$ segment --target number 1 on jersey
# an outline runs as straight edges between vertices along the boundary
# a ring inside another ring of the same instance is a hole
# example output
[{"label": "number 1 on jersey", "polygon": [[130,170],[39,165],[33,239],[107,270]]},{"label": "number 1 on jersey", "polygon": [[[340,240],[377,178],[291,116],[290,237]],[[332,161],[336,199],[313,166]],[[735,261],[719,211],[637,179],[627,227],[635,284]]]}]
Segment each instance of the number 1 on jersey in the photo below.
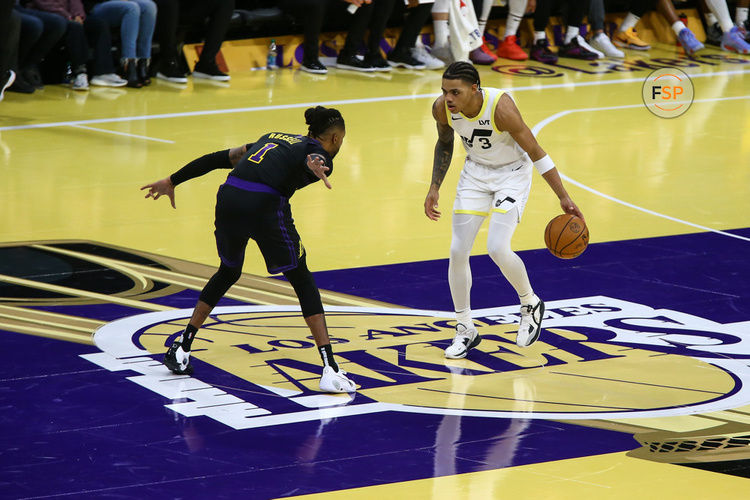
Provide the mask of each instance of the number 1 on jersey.
[{"label": "number 1 on jersey", "polygon": [[248,158],[249,161],[256,163],[260,163],[267,152],[272,149],[279,145],[275,143],[266,143],[262,148]]}]

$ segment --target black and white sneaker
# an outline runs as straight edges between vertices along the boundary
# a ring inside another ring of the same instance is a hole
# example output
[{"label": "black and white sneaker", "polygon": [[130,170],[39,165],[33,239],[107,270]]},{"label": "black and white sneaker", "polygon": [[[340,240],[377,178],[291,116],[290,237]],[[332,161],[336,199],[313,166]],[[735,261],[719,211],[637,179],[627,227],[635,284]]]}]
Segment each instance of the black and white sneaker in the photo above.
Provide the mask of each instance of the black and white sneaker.
[{"label": "black and white sneaker", "polygon": [[186,74],[181,70],[177,61],[173,59],[165,61],[161,64],[160,69],[157,73],[156,78],[167,81],[174,83],[187,84],[187,79]]},{"label": "black and white sneaker", "polygon": [[715,24],[707,26],[705,31],[706,35],[706,43],[712,45],[717,46],[721,46],[722,36],[723,38],[723,33],[718,23],[713,23]]},{"label": "black and white sneaker", "polygon": [[373,72],[377,70],[363,59],[360,58],[354,55],[348,56],[342,56],[340,55],[337,60],[336,68],[341,69],[362,72]]},{"label": "black and white sneaker", "polygon": [[374,57],[369,56],[365,57],[365,62],[371,66],[377,71],[382,72],[391,72],[391,65],[381,56],[379,55]]},{"label": "black and white sneaker", "polygon": [[477,346],[481,342],[481,338],[474,326],[468,328],[460,322],[456,326],[456,334],[452,343],[449,347],[445,349],[445,357],[451,359],[461,359],[466,357],[469,350]]},{"label": "black and white sneaker", "polygon": [[400,67],[408,69],[414,69],[421,70],[426,68],[426,64],[416,58],[412,54],[406,53],[396,53],[396,51],[392,51],[388,57],[388,62],[391,66],[396,68]]},{"label": "black and white sneaker", "polygon": [[208,62],[199,61],[195,67],[192,74],[194,78],[215,80],[216,81],[230,81],[230,76],[219,69],[215,61],[213,60]]},{"label": "black and white sneaker", "polygon": [[7,70],[5,74],[0,76],[0,101],[2,101],[5,92],[7,88],[11,86],[14,82],[16,77],[15,72],[11,70]]},{"label": "black and white sneaker", "polygon": [[541,330],[541,323],[544,315],[545,305],[542,300],[535,296],[531,304],[521,306],[521,318],[516,339],[516,344],[521,347],[527,347],[533,344],[539,337]]},{"label": "black and white sneaker", "polygon": [[301,69],[302,71],[314,74],[327,74],[328,72],[326,66],[321,63],[317,58],[313,60],[303,61],[301,65]]},{"label": "black and white sneaker", "polygon": [[163,361],[164,365],[174,373],[180,375],[186,374],[191,376],[193,372],[193,368],[190,362],[190,351],[187,352],[182,349],[182,345],[180,341],[174,341],[165,355]]}]

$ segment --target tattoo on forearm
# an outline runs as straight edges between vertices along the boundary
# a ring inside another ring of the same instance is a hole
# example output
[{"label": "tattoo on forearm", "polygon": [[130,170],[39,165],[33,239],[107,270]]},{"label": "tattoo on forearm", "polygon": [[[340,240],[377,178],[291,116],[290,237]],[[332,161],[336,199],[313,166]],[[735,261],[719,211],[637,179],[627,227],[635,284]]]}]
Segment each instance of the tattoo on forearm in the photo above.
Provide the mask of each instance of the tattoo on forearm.
[{"label": "tattoo on forearm", "polygon": [[439,187],[444,179],[450,166],[453,150],[453,130],[447,126],[443,128],[438,125],[439,138],[435,147],[433,169],[431,183]]}]

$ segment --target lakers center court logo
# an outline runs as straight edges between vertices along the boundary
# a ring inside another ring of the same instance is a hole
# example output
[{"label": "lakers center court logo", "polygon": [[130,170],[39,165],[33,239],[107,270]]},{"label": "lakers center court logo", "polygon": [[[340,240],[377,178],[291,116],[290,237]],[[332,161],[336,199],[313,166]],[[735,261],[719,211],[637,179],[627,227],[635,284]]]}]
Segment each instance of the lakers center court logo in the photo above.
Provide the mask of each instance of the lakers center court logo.
[{"label": "lakers center court logo", "polygon": [[493,417],[576,419],[672,416],[725,409],[750,403],[750,336],[738,326],[724,325],[692,315],[602,296],[548,302],[541,339],[528,349],[518,348],[514,342],[518,318],[517,306],[476,311],[474,319],[483,340],[464,360],[446,360],[442,352],[453,337],[455,323],[446,312],[405,309],[339,306],[326,308],[328,324],[338,361],[359,386],[356,395],[328,395],[317,392],[320,365],[317,351],[298,309],[291,306],[237,306],[216,308],[192,346],[197,369],[193,377],[172,375],[160,362],[162,352],[182,331],[192,311],[177,310],[148,313],[110,322],[96,331],[95,343],[103,352],[82,356],[108,370],[123,372],[128,379],[173,401],[165,406],[185,416],[206,416],[238,429],[385,411],[395,411]]}]

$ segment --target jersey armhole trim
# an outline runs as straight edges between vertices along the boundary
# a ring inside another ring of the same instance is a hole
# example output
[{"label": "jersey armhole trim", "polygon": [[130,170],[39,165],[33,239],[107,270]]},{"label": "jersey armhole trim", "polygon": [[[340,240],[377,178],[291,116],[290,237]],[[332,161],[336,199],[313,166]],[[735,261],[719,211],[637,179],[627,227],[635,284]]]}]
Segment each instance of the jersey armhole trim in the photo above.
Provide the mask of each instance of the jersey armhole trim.
[{"label": "jersey armhole trim", "polygon": [[495,120],[495,114],[500,97],[505,94],[505,91],[499,90],[494,100],[493,105],[493,111],[491,119],[492,125],[493,130],[499,135],[504,133],[498,129]]}]

